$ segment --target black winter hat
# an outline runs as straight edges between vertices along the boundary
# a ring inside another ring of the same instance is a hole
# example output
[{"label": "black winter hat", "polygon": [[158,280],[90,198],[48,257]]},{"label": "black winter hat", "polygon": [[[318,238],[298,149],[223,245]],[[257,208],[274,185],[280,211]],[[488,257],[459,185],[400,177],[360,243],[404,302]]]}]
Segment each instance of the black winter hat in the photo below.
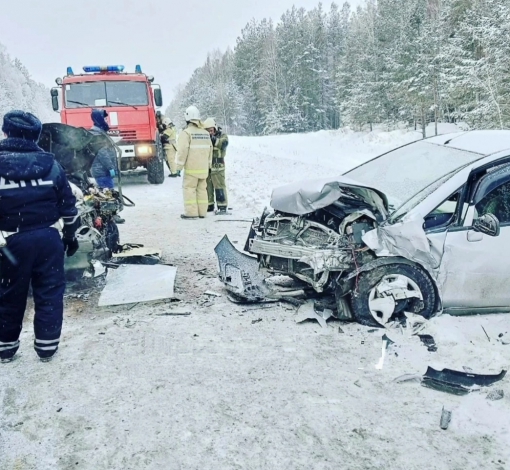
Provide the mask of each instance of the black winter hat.
[{"label": "black winter hat", "polygon": [[2,130],[8,137],[15,137],[36,142],[38,141],[42,130],[42,125],[40,121],[37,117],[30,113],[18,110],[14,110],[4,115]]}]

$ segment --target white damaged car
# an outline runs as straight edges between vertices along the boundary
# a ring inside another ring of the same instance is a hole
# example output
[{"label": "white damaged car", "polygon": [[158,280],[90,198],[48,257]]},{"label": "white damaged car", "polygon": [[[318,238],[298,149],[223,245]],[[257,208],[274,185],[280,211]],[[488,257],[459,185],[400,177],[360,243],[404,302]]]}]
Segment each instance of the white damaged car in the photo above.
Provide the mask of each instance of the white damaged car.
[{"label": "white damaged car", "polygon": [[226,237],[216,247],[221,279],[232,294],[248,301],[258,301],[272,297],[274,293],[266,279],[278,273],[298,280],[314,292],[334,294],[340,318],[353,319],[365,325],[380,326],[408,311],[429,318],[441,310],[453,314],[510,312],[510,138],[510,131],[470,131],[435,137],[412,143],[384,154],[336,178],[300,182],[275,189],[271,201],[272,211],[265,211],[261,217],[254,220],[245,248],[246,254],[238,252]]}]

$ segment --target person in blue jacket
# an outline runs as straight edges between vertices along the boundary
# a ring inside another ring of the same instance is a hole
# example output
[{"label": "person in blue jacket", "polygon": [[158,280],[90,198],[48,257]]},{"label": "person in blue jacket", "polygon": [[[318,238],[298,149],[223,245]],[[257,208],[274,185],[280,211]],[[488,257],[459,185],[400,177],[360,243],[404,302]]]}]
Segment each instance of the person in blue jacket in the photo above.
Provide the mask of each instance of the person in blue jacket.
[{"label": "person in blue jacket", "polygon": [[[97,153],[91,168],[91,174],[100,188],[114,188],[114,179],[117,169],[115,150],[107,147],[102,147]],[[101,109],[92,109],[91,116],[93,122],[93,126],[90,130],[90,132],[97,135],[106,134],[109,129],[109,126],[105,119],[108,115],[106,111]]]},{"label": "person in blue jacket", "polygon": [[[12,361],[20,345],[19,341],[30,283],[32,287],[35,308],[34,327],[35,340],[34,345],[36,352],[43,361],[49,360],[58,349],[63,319],[63,297],[65,288],[64,255],[73,256],[79,247],[75,234],[80,225],[75,198],[63,169],[55,160],[53,154],[43,151],[37,144],[42,128],[41,122],[32,114],[21,111],[11,111],[4,116],[2,130],[6,138],[0,141],[0,246],[6,244],[0,253],[0,330],[0,362]],[[62,237],[58,229],[62,229]]]},{"label": "person in blue jacket", "polygon": [[[91,175],[96,181],[97,185],[101,188],[114,189],[114,178],[118,170],[117,160],[115,151],[110,147],[102,147],[97,153],[91,168]],[[91,116],[94,125],[90,130],[90,132],[96,135],[106,134],[109,129],[109,125],[105,119],[108,115],[106,111],[101,109],[92,109]],[[118,215],[115,215],[113,219],[117,224],[122,224],[126,221]]]}]

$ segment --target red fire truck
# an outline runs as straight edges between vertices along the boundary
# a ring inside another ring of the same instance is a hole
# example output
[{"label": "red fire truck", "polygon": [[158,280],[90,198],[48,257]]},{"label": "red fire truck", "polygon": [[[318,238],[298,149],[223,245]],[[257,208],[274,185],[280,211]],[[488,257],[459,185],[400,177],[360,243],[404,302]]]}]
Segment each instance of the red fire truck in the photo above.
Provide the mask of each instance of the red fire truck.
[{"label": "red fire truck", "polygon": [[162,94],[159,85],[153,84],[154,78],[143,74],[140,65],[136,66],[134,73],[125,73],[123,65],[112,65],[108,66],[84,66],[82,74],[75,74],[70,66],[65,77],[56,79],[57,86],[51,90],[52,104],[54,111],[60,111],[61,123],[88,129],[92,128],[91,112],[93,108],[105,109],[108,113],[109,133],[121,152],[121,170],[123,174],[143,172],[145,167],[148,177],[148,181],[153,184],[161,184],[164,180],[164,153],[160,140],[156,117],[156,107],[162,107]]}]

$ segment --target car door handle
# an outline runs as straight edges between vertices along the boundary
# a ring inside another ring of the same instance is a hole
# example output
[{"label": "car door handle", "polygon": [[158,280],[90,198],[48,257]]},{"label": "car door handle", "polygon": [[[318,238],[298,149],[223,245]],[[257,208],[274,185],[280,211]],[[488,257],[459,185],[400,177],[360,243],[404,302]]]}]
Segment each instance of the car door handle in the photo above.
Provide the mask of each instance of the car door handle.
[{"label": "car door handle", "polygon": [[473,230],[469,230],[467,233],[467,240],[470,242],[478,242],[483,240],[483,234],[479,232],[477,232]]}]

